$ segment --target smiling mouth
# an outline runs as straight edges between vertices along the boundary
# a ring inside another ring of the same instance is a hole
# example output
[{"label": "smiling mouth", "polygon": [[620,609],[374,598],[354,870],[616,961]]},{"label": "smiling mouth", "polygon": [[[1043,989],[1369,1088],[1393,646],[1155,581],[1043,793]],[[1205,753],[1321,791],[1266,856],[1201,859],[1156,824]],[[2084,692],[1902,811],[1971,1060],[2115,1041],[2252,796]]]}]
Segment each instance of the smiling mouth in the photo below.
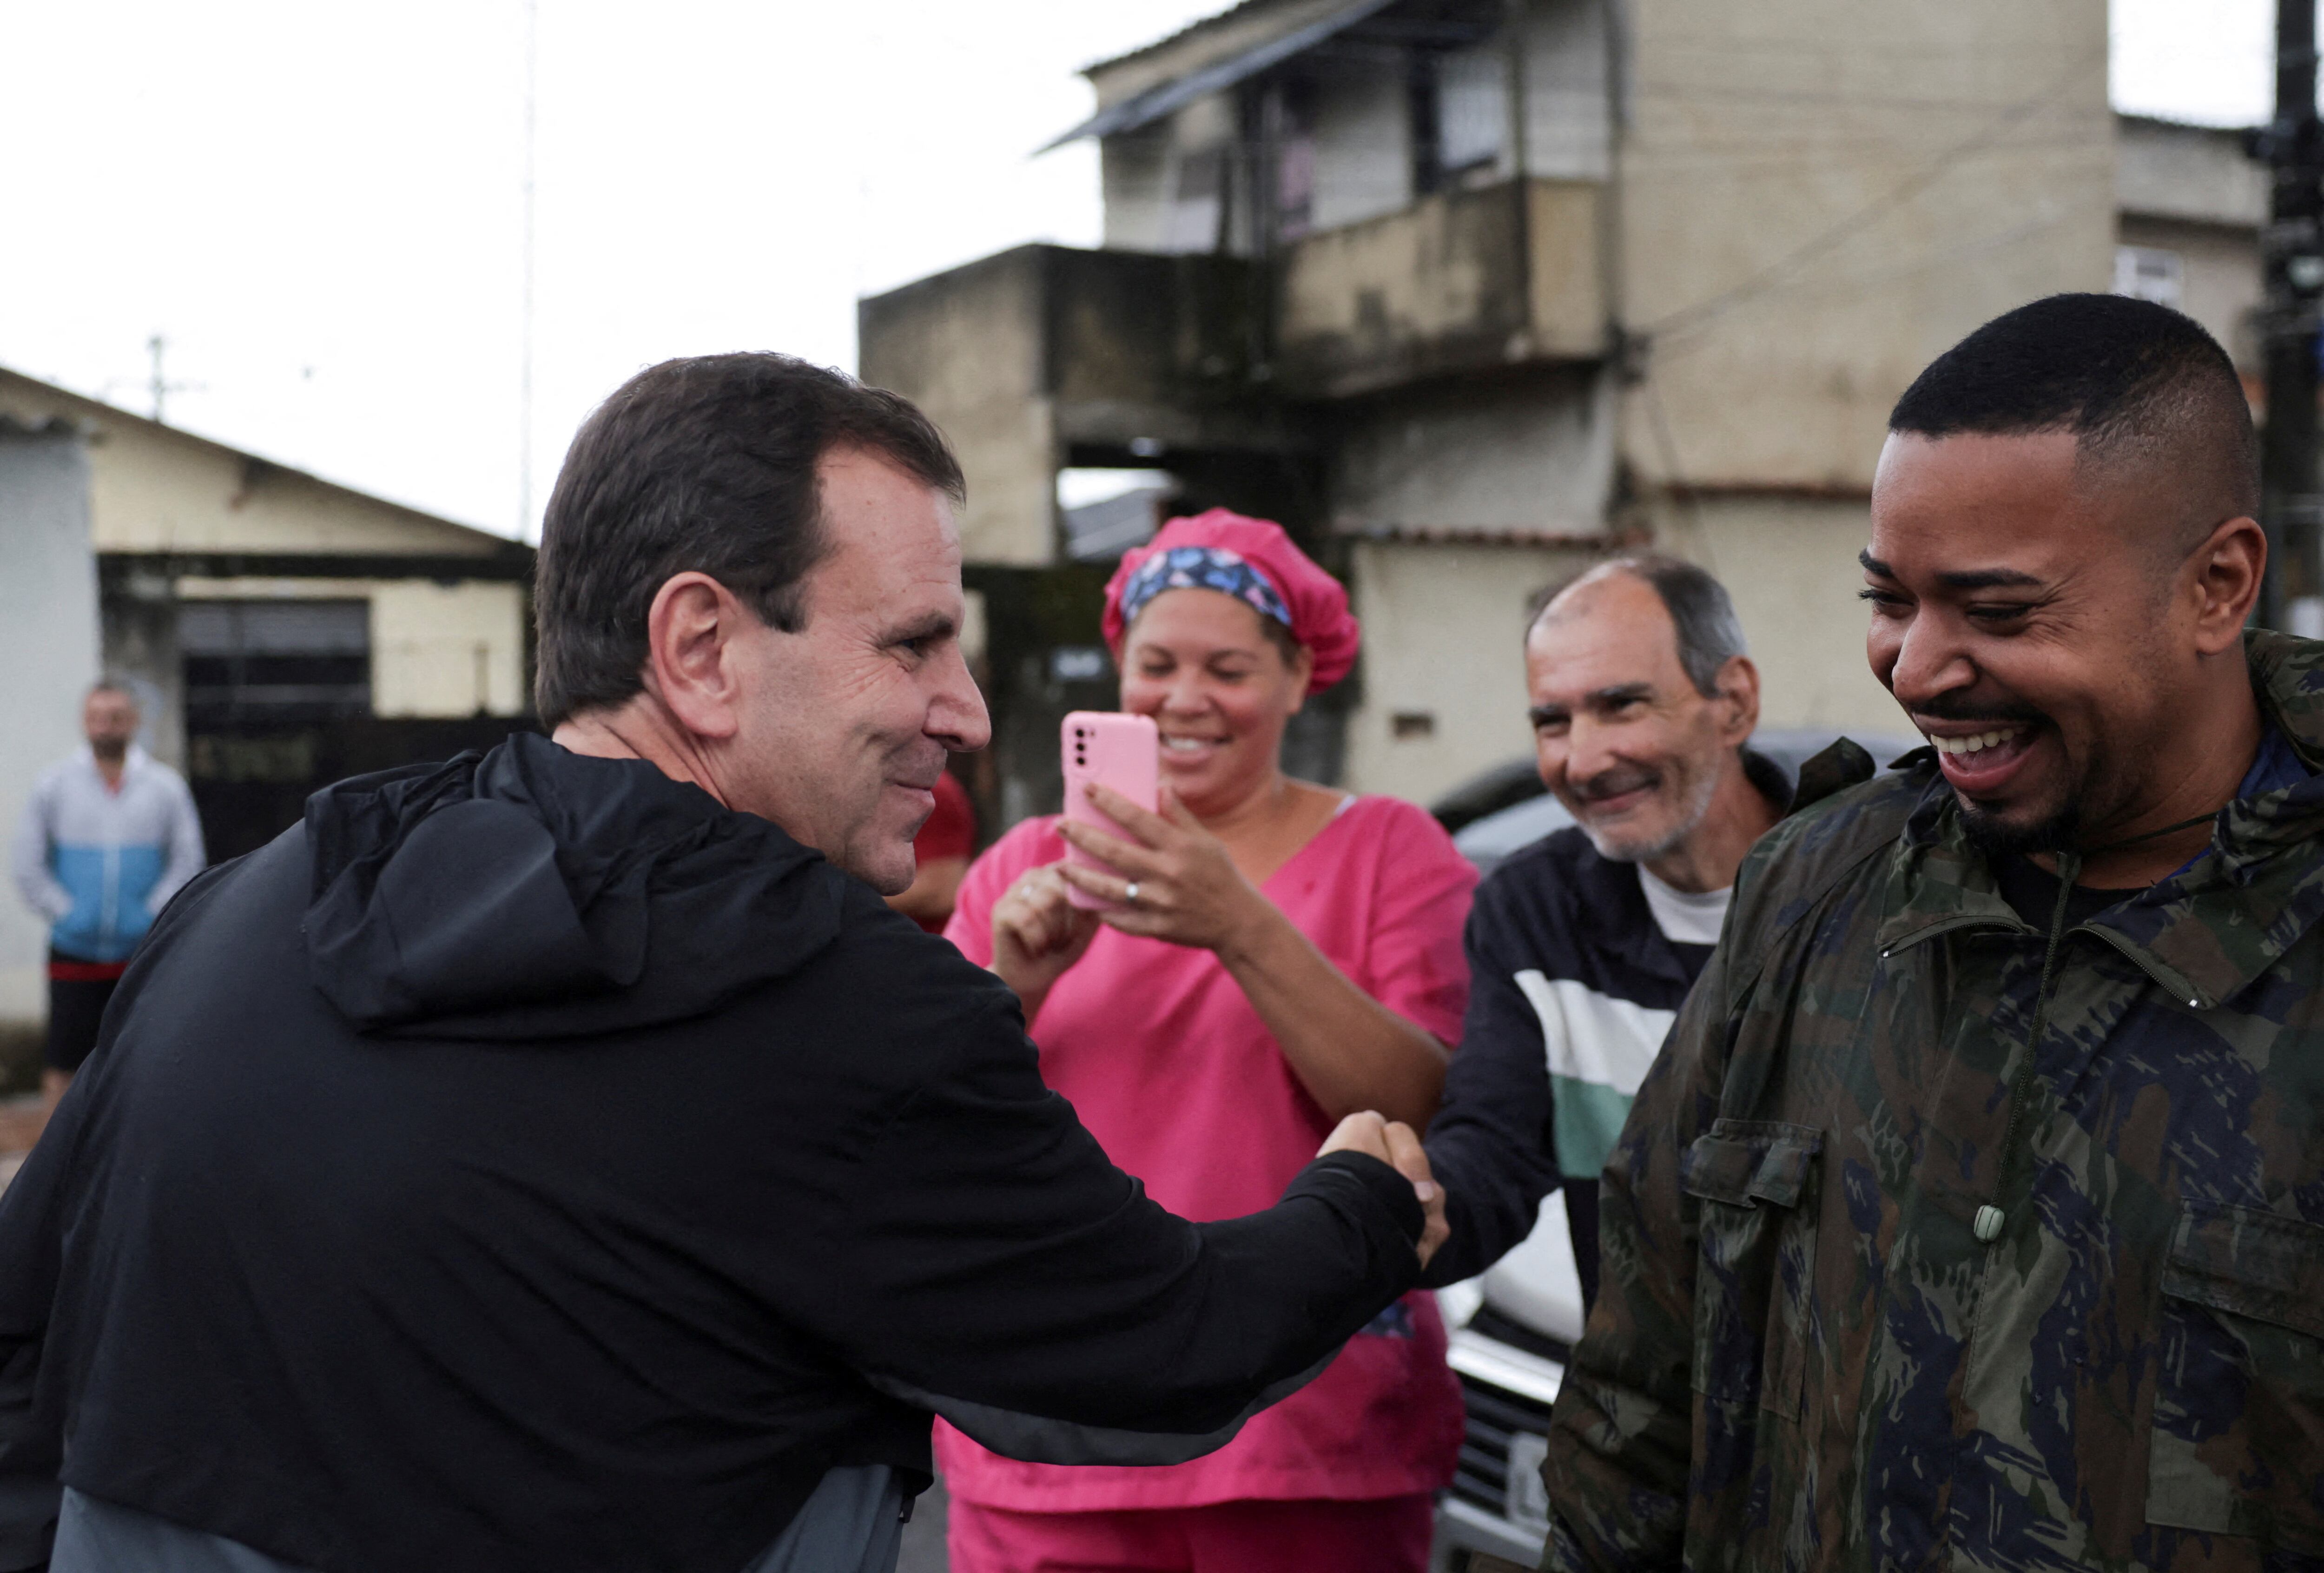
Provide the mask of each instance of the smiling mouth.
[{"label": "smiling mouth", "polygon": [[1966,766],[1987,762],[1982,756],[2005,749],[2024,736],[2031,729],[2023,724],[2014,724],[1979,733],[1954,737],[1930,736],[1928,739],[1940,754],[1952,758]]},{"label": "smiling mouth", "polygon": [[1166,753],[1191,754],[1208,748],[1222,745],[1226,739],[1217,737],[1165,735],[1160,737],[1161,749]]}]

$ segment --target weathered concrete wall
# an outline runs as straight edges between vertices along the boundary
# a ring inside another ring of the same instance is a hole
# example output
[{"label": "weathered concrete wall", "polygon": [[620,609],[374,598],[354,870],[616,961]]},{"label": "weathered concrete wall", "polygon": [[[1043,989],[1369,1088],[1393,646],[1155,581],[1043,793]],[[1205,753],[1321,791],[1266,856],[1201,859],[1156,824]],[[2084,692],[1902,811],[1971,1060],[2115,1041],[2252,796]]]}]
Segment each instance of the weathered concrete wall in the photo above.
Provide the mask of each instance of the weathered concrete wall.
[{"label": "weathered concrete wall", "polygon": [[509,543],[494,536],[337,486],[13,374],[0,371],[0,412],[33,425],[51,419],[72,422],[85,433],[89,449],[91,541],[98,552],[383,553],[484,557],[504,552]]},{"label": "weathered concrete wall", "polygon": [[1669,504],[1660,513],[1655,542],[1659,549],[1700,563],[1720,578],[1733,598],[1763,681],[1763,720],[1769,727],[1833,726],[1892,736],[1910,734],[1910,726],[1868,666],[1864,648],[1868,613],[1858,597],[1864,579],[1856,557],[1869,538],[1868,509],[1861,501],[1775,497],[1726,497]]},{"label": "weathered concrete wall", "polygon": [[1601,532],[1613,474],[1614,412],[1609,375],[1596,365],[1565,365],[1536,367],[1489,379],[1452,379],[1351,404],[1343,413],[1330,473],[1335,527],[1348,532],[1456,535],[1472,532],[1585,536]]},{"label": "weathered concrete wall", "polygon": [[1013,566],[1045,566],[1057,550],[1053,477],[1059,464],[1045,364],[1044,264],[1041,247],[1025,245],[859,302],[859,374],[865,382],[910,397],[946,434],[962,463],[969,490],[961,521],[964,551],[971,560]]},{"label": "weathered concrete wall", "polygon": [[521,586],[469,581],[445,587],[426,579],[380,582],[370,589],[374,711],[384,717],[444,717],[475,715],[514,716],[526,709],[523,679],[524,603]]},{"label": "weathered concrete wall", "polygon": [[2181,125],[2126,115],[2118,119],[2117,208],[2126,215],[2228,225],[2255,229],[2267,220],[2270,180],[2264,166],[2246,155],[2240,131]]},{"label": "weathered concrete wall", "polygon": [[2200,322],[2226,347],[2239,366],[2254,376],[2262,375],[2264,355],[2255,314],[2264,301],[2257,233],[2211,224],[2126,215],[2120,219],[2118,237],[2123,245],[2160,249],[2178,254],[2183,270],[2181,309]]},{"label": "weathered concrete wall", "polygon": [[1304,238],[1283,253],[1278,290],[1281,372],[1286,382],[1310,396],[1343,397],[1425,377],[1543,358],[1592,356],[1603,351],[1606,312],[1599,240],[1602,190],[1591,182],[1531,180],[1435,194],[1400,212]]},{"label": "weathered concrete wall", "polygon": [[[80,439],[58,430],[30,435],[0,423],[0,837],[13,837],[34,781],[42,771],[78,746],[80,699],[99,673],[98,597],[95,562],[89,549],[89,465]],[[0,894],[0,1023],[19,1024],[45,1017],[45,925],[19,900],[12,881]]]},{"label": "weathered concrete wall", "polygon": [[1531,750],[1521,652],[1530,597],[1586,568],[1592,555],[1581,550],[1528,546],[1367,541],[1356,547],[1351,566],[1352,599],[1363,626],[1362,698],[1347,720],[1345,785],[1360,791],[1388,793],[1423,803],[1479,772]]},{"label": "weathered concrete wall", "polygon": [[1647,341],[1645,382],[1628,403],[1624,454],[1648,481],[1868,487],[1891,403],[1924,364],[1985,319],[2041,294],[2110,286],[2114,233],[2115,118],[2107,104],[2106,0],[1634,0],[1626,132],[1620,154],[1622,319]]}]

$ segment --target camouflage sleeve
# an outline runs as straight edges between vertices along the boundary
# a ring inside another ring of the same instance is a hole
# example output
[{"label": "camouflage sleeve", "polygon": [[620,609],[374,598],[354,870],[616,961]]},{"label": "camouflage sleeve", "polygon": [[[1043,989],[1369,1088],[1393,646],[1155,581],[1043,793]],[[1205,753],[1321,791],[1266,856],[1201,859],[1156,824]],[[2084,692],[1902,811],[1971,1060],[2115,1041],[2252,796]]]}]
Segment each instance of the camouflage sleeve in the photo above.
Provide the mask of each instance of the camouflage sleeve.
[{"label": "camouflage sleeve", "polygon": [[1600,1185],[1600,1289],[1554,1409],[1545,1474],[1554,1521],[1543,1568],[1572,1570],[1677,1567],[1685,1523],[1692,1430],[1691,1362],[1697,1206],[1680,1186],[1679,1158],[1717,1114],[1719,1066],[1725,1058],[1729,1023],[1729,942],[1723,942],[1689,996],[1633,1106]]}]

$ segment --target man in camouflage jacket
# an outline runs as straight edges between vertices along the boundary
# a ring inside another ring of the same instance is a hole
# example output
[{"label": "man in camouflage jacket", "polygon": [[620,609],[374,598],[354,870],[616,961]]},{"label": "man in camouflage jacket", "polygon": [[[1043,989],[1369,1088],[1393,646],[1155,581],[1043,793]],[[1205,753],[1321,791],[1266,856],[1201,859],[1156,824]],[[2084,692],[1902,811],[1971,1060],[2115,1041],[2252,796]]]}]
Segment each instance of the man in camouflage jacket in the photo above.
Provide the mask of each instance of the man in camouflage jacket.
[{"label": "man in camouflage jacket", "polygon": [[[1811,767],[1802,807],[1745,862],[1723,939],[1639,1096],[1601,1184],[1601,1294],[1556,1409],[1545,1475],[1554,1517],[1545,1568],[2324,1568],[2324,645],[2262,632],[2244,641],[2250,689],[2179,716],[2187,736],[2256,737],[2176,767],[2168,740],[2089,771],[2038,835],[2012,835],[2008,764],[2055,737],[2057,760],[2079,747],[2072,711],[2003,699],[1977,662],[2027,659],[1990,645],[2013,595],[2029,628],[2101,569],[1920,576],[1889,561],[1875,486],[1874,663],[1936,744],[1876,779],[1863,753],[1843,744]],[[2153,828],[2108,782],[2186,783],[2206,770],[2214,782],[2198,821]],[[2255,582],[2212,609],[2211,652],[2227,660]],[[2041,348],[2118,326],[2110,307],[2065,311]],[[1953,594],[1969,599],[1957,649],[1915,649]],[[2054,853],[2039,922],[2003,886]],[[2219,523],[2203,551],[2259,553],[2248,518]],[[2161,856],[2162,865],[2133,882],[2076,877]],[[2087,467],[2110,405],[2072,430]],[[2008,413],[1967,431],[2040,432]],[[2084,520],[2055,551],[2091,549]],[[2014,726],[2004,742],[1945,726]]]}]

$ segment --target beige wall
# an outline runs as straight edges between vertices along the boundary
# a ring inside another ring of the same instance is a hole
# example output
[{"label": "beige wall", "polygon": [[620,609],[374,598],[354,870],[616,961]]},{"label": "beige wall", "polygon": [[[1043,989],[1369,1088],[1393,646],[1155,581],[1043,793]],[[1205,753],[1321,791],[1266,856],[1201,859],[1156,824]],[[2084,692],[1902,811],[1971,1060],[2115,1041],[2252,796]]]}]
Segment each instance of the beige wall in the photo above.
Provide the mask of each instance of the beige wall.
[{"label": "beige wall", "polygon": [[1593,365],[1551,365],[1488,383],[1455,378],[1364,403],[1350,412],[1332,460],[1331,488],[1338,525],[1354,532],[1511,532],[1534,535],[1590,535],[1600,532],[1613,474],[1613,404],[1609,376]]},{"label": "beige wall", "polygon": [[2119,239],[2122,245],[2169,251],[2179,255],[2183,272],[2181,309],[2201,324],[2228,349],[2239,366],[2254,375],[2262,375],[2264,352],[2255,315],[2264,300],[2257,233],[2216,225],[2126,215],[2119,221]]},{"label": "beige wall", "polygon": [[447,586],[425,579],[291,578],[188,578],[175,583],[180,599],[365,599],[370,606],[373,712],[383,717],[461,717],[481,713],[510,717],[524,711],[524,604],[521,586],[474,579]]},{"label": "beige wall", "polygon": [[964,553],[970,562],[1044,567],[1055,557],[1056,531],[1054,479],[1058,462],[1054,405],[1046,387],[1044,305],[1047,278],[1041,247],[1020,247],[859,302],[860,376],[869,384],[899,391],[915,401],[952,442],[967,478],[967,502],[960,518]]},{"label": "beige wall", "polygon": [[1624,453],[1644,477],[1718,484],[1868,487],[1890,404],[1923,365],[1985,319],[2044,293],[2110,287],[2115,226],[2115,118],[2107,104],[2106,0],[1636,0],[1629,125],[1619,153],[1621,319],[1646,339],[1646,379],[1628,403]]},{"label": "beige wall", "polygon": [[[1424,803],[1479,772],[1530,751],[1522,655],[1526,610],[1531,596],[1587,567],[1591,555],[1578,550],[1532,546],[1367,542],[1356,548],[1351,571],[1354,606],[1363,625],[1363,696],[1348,720],[1345,783],[1355,791],[1396,795]],[[1428,718],[1425,736],[1417,729],[1418,717]],[[1406,717],[1405,735],[1398,736],[1397,717]]]},{"label": "beige wall", "polygon": [[34,422],[58,418],[75,423],[88,439],[90,470],[90,520],[94,548],[100,552],[345,552],[484,556],[504,550],[503,539],[341,487],[18,375],[0,371],[0,412]]},{"label": "beige wall", "polygon": [[1911,726],[1868,666],[1864,649],[1868,613],[1858,597],[1864,579],[1856,557],[1869,538],[1868,506],[1862,502],[1774,498],[1705,498],[1669,509],[1655,534],[1658,548],[1701,564],[1720,579],[1732,596],[1763,684],[1763,725],[1772,728],[1827,726],[1894,737],[1911,736]]}]

